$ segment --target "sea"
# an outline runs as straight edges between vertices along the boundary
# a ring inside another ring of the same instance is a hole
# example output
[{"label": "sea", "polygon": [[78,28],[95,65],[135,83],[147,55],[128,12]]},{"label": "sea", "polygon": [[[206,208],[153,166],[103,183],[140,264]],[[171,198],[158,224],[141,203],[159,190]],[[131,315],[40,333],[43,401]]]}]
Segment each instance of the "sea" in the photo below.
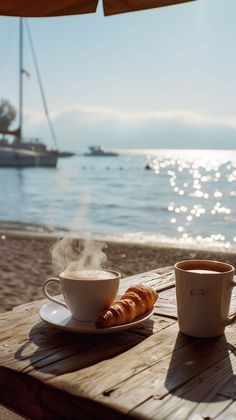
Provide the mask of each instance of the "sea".
[{"label": "sea", "polygon": [[48,232],[56,232],[62,235],[70,233],[80,237],[158,245],[206,249],[217,249],[231,251],[236,251],[236,150],[118,150],[119,157],[91,157],[80,155],[68,158],[59,158],[58,168],[28,168],[22,169],[0,168],[0,228],[19,229],[19,226],[27,231]]}]

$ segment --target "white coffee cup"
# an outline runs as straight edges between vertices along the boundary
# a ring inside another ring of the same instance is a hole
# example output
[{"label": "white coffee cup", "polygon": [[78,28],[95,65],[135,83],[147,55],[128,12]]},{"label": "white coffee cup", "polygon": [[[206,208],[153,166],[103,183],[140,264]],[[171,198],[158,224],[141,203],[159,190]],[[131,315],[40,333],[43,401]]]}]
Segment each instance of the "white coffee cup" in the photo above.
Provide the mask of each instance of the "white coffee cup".
[{"label": "white coffee cup", "polygon": [[236,315],[229,317],[229,312],[232,290],[235,285],[236,287],[236,282],[233,278],[235,269],[232,265],[216,261],[202,260],[187,260],[175,263],[176,290],[178,319],[180,331],[185,334],[196,337],[215,337],[223,334],[226,326],[232,324],[236,319]]},{"label": "white coffee cup", "polygon": [[[112,304],[117,294],[120,280],[120,273],[112,270],[80,270],[76,271],[65,271],[60,274],[59,278],[53,277],[46,280],[43,287],[43,291],[46,297],[52,301],[65,307],[70,311],[73,318],[78,320],[91,322],[95,321],[98,313]],[[47,290],[47,285],[52,282],[56,282],[60,285],[62,293],[64,297],[65,303],[50,295]]]}]

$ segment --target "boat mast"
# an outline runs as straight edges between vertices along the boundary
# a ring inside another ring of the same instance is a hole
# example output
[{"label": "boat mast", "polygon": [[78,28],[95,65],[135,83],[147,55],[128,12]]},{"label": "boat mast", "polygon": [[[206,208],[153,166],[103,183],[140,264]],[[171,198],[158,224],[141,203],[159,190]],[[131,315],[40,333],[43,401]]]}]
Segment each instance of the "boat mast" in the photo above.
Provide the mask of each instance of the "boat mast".
[{"label": "boat mast", "polygon": [[16,139],[16,142],[18,146],[21,142],[22,136],[22,131],[23,111],[23,18],[20,17],[19,22],[19,134]]},{"label": "boat mast", "polygon": [[39,86],[42,101],[45,114],[46,117],[48,121],[50,132],[56,148],[58,151],[58,144],[56,135],[54,131],[53,125],[50,117],[45,94],[41,77],[40,73],[37,59],[35,50],[31,33],[29,25],[27,20],[25,20],[25,27],[29,42],[32,55],[36,72],[36,74]]}]

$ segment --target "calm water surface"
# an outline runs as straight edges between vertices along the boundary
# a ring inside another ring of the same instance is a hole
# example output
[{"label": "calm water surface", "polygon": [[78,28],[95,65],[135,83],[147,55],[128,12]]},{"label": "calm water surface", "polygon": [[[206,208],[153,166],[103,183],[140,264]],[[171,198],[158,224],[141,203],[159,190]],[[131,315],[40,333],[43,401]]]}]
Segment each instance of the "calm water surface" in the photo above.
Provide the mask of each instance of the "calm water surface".
[{"label": "calm water surface", "polygon": [[[154,151],[134,151],[115,157],[90,157],[78,156],[71,158],[59,159],[58,169],[0,169],[0,220],[40,224],[58,228],[74,229],[81,235],[91,234],[108,238],[139,242],[176,244],[203,247],[236,248],[236,151],[169,151],[158,150]],[[144,170],[147,162],[152,166],[152,170]]]}]

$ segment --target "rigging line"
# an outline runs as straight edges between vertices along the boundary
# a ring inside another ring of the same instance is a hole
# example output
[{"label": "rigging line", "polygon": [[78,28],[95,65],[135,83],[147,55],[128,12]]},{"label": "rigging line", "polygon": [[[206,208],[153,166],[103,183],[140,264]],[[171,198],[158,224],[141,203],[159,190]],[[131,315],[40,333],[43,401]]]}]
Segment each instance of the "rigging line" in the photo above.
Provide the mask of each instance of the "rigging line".
[{"label": "rigging line", "polygon": [[48,121],[49,126],[52,137],[55,145],[58,150],[58,143],[57,139],[49,113],[47,105],[46,98],[44,91],[41,77],[37,60],[32,38],[30,28],[27,20],[25,19],[27,33],[32,54],[35,68],[38,82],[39,84],[40,92],[43,104],[45,114]]}]

